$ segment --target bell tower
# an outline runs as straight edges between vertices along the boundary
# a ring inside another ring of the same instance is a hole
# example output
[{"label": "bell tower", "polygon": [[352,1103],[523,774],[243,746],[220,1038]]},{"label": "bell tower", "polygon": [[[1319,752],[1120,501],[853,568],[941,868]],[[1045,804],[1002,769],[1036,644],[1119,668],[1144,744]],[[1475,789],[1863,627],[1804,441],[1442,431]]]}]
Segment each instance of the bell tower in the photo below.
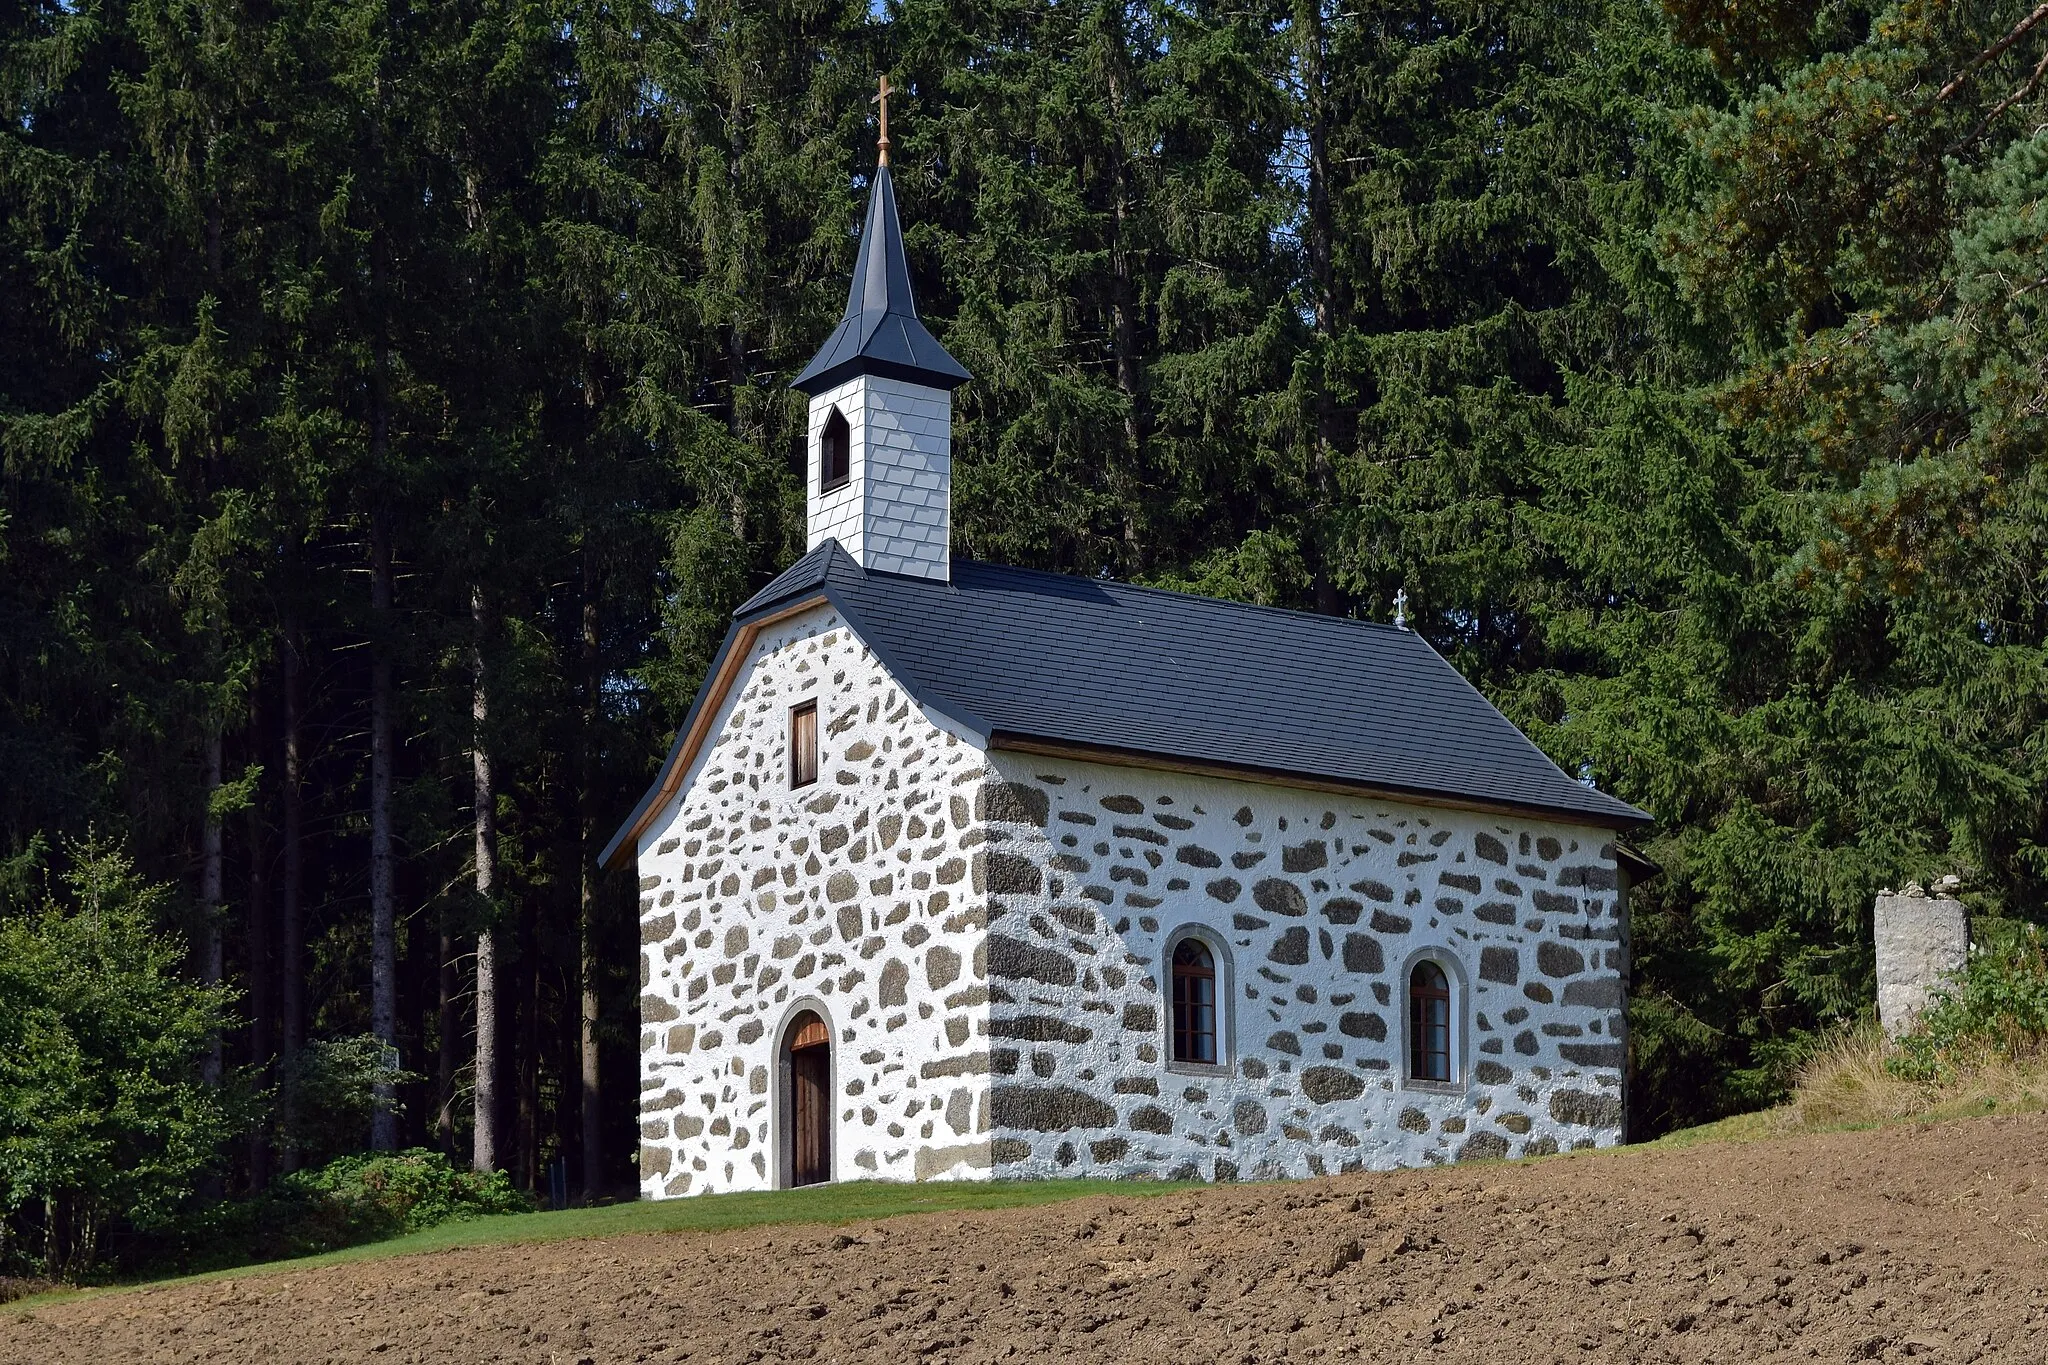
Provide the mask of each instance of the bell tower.
[{"label": "bell tower", "polygon": [[972,377],[925,328],[916,314],[889,169],[888,96],[893,93],[884,76],[881,83],[881,132],[877,165],[844,317],[792,386],[809,397],[807,484],[808,549],[832,539],[867,570],[945,580],[950,577],[951,391]]}]

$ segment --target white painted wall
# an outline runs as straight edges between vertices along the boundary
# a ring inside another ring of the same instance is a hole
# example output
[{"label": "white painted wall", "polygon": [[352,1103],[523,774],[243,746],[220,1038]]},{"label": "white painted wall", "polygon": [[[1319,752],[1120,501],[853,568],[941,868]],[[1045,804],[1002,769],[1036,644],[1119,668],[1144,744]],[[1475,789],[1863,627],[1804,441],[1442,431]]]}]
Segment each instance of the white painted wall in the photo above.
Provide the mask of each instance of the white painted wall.
[{"label": "white painted wall", "polygon": [[[640,842],[642,954],[642,1194],[652,1197],[774,1187],[787,1180],[779,1155],[787,1083],[777,1069],[784,1021],[807,1002],[817,1006],[834,1029],[835,1179],[984,1177],[989,1171],[984,902],[971,888],[971,864],[983,837],[972,816],[982,769],[981,752],[930,722],[828,607],[773,626],[755,644],[678,799],[660,814]],[[788,785],[788,709],[808,698],[819,705],[820,780],[796,791]]]},{"label": "white painted wall", "polygon": [[[807,495],[808,548],[812,549],[833,538],[864,568],[943,580],[950,575],[951,395],[945,390],[862,374],[810,399]],[[846,485],[830,493],[821,493],[822,435],[828,416],[836,408],[848,419],[850,430],[850,476]]]},{"label": "white painted wall", "polygon": [[[1621,1139],[1626,932],[1609,834],[1595,828],[1335,796],[1288,788],[996,752],[987,794],[1015,819],[990,826],[994,1153],[998,1175],[1133,1174],[1211,1178],[1294,1176],[1613,1144]],[[1224,948],[1233,1050],[1224,1067],[1170,1064],[1167,947],[1189,927]],[[1406,979],[1414,961],[1436,957],[1452,977],[1458,1080],[1448,1087],[1406,1080]]]}]

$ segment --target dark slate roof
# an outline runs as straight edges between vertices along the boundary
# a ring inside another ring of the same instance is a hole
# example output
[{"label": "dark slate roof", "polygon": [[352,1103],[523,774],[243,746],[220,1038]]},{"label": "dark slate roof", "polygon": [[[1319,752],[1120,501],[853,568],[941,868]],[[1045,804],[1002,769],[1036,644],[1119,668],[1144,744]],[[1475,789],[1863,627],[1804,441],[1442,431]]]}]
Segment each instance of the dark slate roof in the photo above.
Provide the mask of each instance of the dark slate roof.
[{"label": "dark slate roof", "polygon": [[[1642,811],[1567,776],[1418,635],[1395,627],[954,559],[950,582],[864,571],[833,541],[801,559],[739,609],[733,629],[810,596],[826,596],[902,686],[922,703],[987,742],[1019,738],[1374,788],[1442,801],[1515,807],[1620,829],[1649,819]],[[654,797],[652,790],[604,855],[608,861]]]},{"label": "dark slate roof", "polygon": [[951,390],[972,377],[928,331],[917,317],[889,171],[884,165],[877,168],[845,315],[818,353],[791,385],[813,396],[863,372]]}]

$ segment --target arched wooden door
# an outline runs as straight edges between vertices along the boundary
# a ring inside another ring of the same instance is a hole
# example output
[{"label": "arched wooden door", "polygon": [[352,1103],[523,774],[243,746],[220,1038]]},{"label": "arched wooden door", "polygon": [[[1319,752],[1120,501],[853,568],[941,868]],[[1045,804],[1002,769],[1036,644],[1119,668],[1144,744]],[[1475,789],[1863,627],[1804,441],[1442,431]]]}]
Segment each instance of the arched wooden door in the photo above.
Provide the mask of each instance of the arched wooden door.
[{"label": "arched wooden door", "polygon": [[832,1106],[829,1028],[817,1014],[806,1010],[791,1022],[787,1037],[790,1090],[786,1138],[791,1158],[791,1186],[799,1186],[827,1182],[831,1177],[830,1135]]}]

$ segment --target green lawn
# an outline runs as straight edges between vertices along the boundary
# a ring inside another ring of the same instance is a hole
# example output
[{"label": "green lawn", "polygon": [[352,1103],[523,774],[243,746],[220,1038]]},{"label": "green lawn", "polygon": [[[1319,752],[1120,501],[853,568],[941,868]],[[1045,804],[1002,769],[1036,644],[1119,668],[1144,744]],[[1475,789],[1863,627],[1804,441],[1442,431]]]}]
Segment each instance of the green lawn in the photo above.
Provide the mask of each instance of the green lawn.
[{"label": "green lawn", "polygon": [[[468,1247],[610,1237],[640,1233],[700,1233],[786,1223],[833,1225],[913,1214],[1032,1206],[1094,1195],[1149,1197],[1203,1186],[1199,1183],[1073,1179],[923,1183],[857,1182],[786,1191],[717,1195],[455,1221],[418,1233],[298,1259],[258,1263],[194,1275],[135,1282],[98,1289],[60,1290],[0,1305],[0,1312],[25,1309],[63,1299],[118,1291],[141,1284],[210,1280]],[[1632,1146],[1558,1154],[1533,1160],[1627,1159],[1631,1154],[1714,1143],[1743,1142],[1876,1124],[1850,1123],[1790,1131],[1775,1121],[1775,1110],[1735,1116]],[[1958,1105],[1903,1121],[1923,1122],[1976,1116],[1990,1112],[2030,1112],[2039,1105]]]},{"label": "green lawn", "polygon": [[114,1292],[140,1284],[202,1281],[468,1247],[610,1237],[640,1233],[700,1233],[784,1223],[833,1225],[913,1214],[1023,1207],[1095,1195],[1149,1197],[1190,1188],[1188,1183],[1075,1179],[920,1183],[855,1182],[784,1191],[715,1195],[453,1221],[418,1233],[297,1259],[259,1263],[187,1276],[125,1284],[102,1289],[62,1290],[18,1300],[0,1307],[0,1311],[20,1310],[80,1295]]}]

